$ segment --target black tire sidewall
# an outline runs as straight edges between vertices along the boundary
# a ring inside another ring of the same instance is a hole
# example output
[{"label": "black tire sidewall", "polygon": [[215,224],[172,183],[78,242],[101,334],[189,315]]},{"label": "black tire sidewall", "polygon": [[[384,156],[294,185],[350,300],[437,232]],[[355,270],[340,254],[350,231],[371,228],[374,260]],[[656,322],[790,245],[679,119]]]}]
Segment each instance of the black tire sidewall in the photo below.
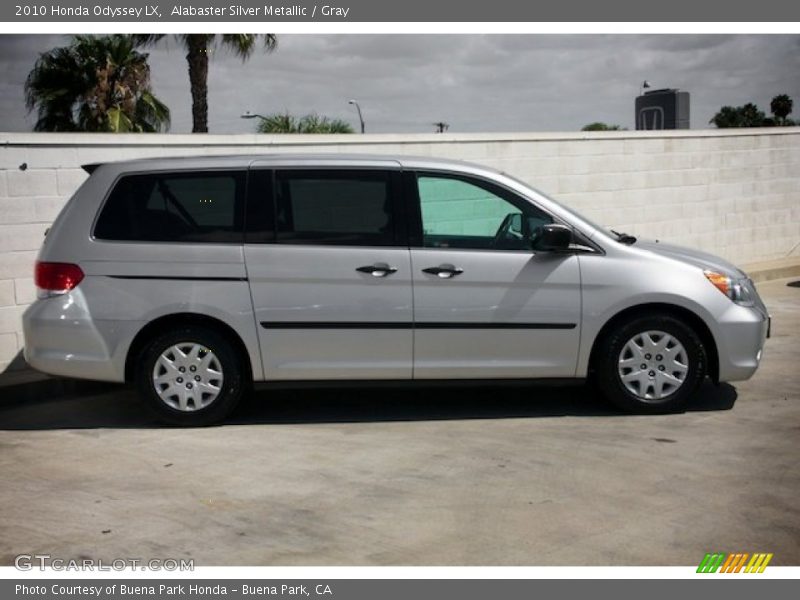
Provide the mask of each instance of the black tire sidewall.
[{"label": "black tire sidewall", "polygon": [[[147,406],[162,421],[168,424],[178,426],[205,426],[217,423],[229,415],[241,399],[243,389],[242,374],[239,357],[226,338],[213,330],[195,326],[187,326],[176,329],[157,337],[146,346],[140,357],[136,378],[136,383],[140,396]],[[168,347],[185,342],[199,343],[212,351],[220,362],[224,374],[221,392],[210,405],[197,411],[185,412],[170,407],[159,397],[153,386],[152,375],[156,360]]]},{"label": "black tire sidewall", "polygon": [[[599,349],[598,369],[596,374],[597,382],[607,399],[620,408],[627,411],[648,414],[668,413],[683,410],[691,397],[704,378],[706,371],[706,355],[702,342],[693,329],[677,318],[669,315],[639,316],[616,328],[606,336]],[[618,367],[619,356],[625,344],[637,334],[650,330],[662,331],[676,338],[683,346],[686,351],[689,363],[687,375],[682,386],[675,392],[660,402],[649,402],[637,397],[626,388],[620,379]]]}]

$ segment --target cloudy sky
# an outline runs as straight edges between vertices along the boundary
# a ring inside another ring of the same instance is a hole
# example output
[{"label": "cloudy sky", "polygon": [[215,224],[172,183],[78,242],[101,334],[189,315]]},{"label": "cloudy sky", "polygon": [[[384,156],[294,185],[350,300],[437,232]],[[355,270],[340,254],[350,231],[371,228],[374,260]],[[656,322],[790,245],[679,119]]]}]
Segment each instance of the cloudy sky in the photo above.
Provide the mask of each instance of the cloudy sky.
[{"label": "cloudy sky", "polygon": [[[258,52],[246,63],[220,49],[213,52],[209,78],[209,128],[212,133],[252,132],[255,123],[238,117],[246,110],[263,114],[288,110],[295,114],[315,113],[358,123],[356,113],[346,100],[356,97],[362,106],[368,132],[433,132],[433,122],[448,121],[451,132],[500,131],[574,131],[595,120],[634,128],[633,102],[644,79],[656,87],[674,87],[691,92],[691,128],[703,128],[721,105],[754,102],[768,112],[771,97],[784,92],[795,98],[795,116],[800,116],[800,35],[317,35],[279,35],[279,49],[269,56]],[[0,35],[0,131],[30,131],[35,120],[24,108],[23,83],[39,53],[67,42],[67,37],[44,35]],[[191,131],[189,83],[183,49],[171,38],[149,51],[154,92],[172,108],[172,133]]]}]

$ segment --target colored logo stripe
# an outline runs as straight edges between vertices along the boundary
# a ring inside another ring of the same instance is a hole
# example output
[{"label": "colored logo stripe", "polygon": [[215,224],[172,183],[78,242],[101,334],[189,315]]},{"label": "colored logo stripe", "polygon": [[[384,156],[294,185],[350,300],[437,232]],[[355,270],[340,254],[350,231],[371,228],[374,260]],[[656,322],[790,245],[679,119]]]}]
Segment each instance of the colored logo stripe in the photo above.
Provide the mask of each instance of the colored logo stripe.
[{"label": "colored logo stripe", "polygon": [[750,561],[744,571],[746,573],[763,573],[765,569],[773,557],[773,553],[758,553],[753,555]]},{"label": "colored logo stripe", "polygon": [[715,553],[713,554],[707,553],[701,562],[696,572],[701,573],[715,573],[727,555],[722,553]]},{"label": "colored logo stripe", "polygon": [[734,554],[730,554],[721,569],[720,573],[738,573],[741,569],[745,561],[749,558],[749,554],[745,553],[736,553]]},{"label": "colored logo stripe", "polygon": [[697,569],[696,573],[715,573],[718,571],[721,573],[763,573],[765,569],[773,557],[773,553],[755,553],[751,555],[747,553],[707,553],[704,557]]}]

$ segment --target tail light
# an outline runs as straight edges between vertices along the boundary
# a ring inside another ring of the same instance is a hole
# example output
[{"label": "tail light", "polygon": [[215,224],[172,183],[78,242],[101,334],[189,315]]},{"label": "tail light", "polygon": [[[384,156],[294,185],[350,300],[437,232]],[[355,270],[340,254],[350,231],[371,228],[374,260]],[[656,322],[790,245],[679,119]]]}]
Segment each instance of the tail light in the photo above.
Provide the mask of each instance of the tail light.
[{"label": "tail light", "polygon": [[75,288],[84,279],[84,273],[78,265],[69,263],[43,262],[37,262],[35,268],[35,285],[40,291],[40,296],[47,297],[66,293]]}]

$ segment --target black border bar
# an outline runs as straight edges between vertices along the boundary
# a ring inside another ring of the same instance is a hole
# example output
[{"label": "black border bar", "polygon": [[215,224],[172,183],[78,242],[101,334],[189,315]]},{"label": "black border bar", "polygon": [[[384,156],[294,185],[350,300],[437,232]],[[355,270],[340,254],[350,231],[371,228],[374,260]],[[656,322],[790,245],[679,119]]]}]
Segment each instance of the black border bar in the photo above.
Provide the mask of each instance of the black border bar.
[{"label": "black border bar", "polygon": [[377,2],[373,0],[339,0],[331,3],[303,0],[275,4],[264,0],[195,0],[165,4],[146,0],[127,0],[121,4],[95,0],[60,0],[56,2],[9,3],[0,5],[0,20],[7,22],[44,22],[61,23],[99,22],[244,23],[279,23],[416,22],[460,23],[479,22],[537,23],[558,22],[712,22],[800,22],[800,3],[781,0],[762,0],[756,3],[739,0],[671,0],[667,2],[643,2],[639,0],[562,0],[558,2],[521,2],[517,0],[495,0],[488,2],[473,0],[458,0],[434,2],[427,0],[405,0],[401,2]]}]

